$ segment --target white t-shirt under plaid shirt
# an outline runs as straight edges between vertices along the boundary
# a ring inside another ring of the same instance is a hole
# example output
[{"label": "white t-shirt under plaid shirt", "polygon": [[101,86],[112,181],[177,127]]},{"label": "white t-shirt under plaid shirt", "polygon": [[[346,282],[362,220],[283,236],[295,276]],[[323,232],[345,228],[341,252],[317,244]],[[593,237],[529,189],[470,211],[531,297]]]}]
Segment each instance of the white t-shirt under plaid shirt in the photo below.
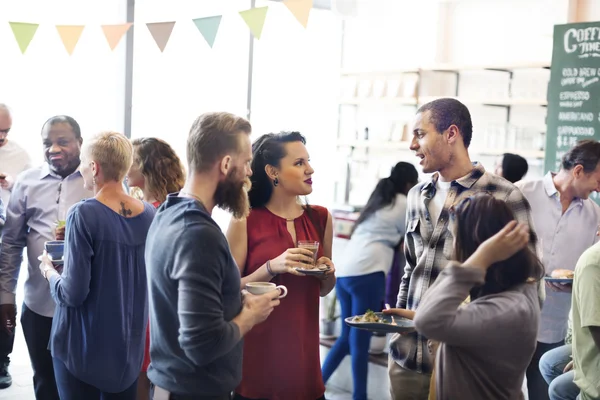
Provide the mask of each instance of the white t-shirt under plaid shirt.
[{"label": "white t-shirt under plaid shirt", "polygon": [[[431,178],[415,186],[408,194],[407,205],[405,248],[406,264],[399,291],[397,307],[416,311],[427,289],[432,285],[440,272],[452,258],[453,250],[453,237],[448,227],[449,209],[465,198],[480,193],[488,193],[498,199],[505,201],[513,211],[517,220],[528,224],[531,234],[530,248],[534,251],[537,240],[533,225],[529,203],[515,185],[500,177],[486,172],[481,164],[474,162],[474,168],[469,174],[452,182],[437,221],[433,220],[428,209],[435,195],[439,174],[433,174]],[[405,336],[394,335],[391,342],[390,355],[401,367],[421,373],[431,373],[434,361],[427,350],[427,339],[416,332]]]}]

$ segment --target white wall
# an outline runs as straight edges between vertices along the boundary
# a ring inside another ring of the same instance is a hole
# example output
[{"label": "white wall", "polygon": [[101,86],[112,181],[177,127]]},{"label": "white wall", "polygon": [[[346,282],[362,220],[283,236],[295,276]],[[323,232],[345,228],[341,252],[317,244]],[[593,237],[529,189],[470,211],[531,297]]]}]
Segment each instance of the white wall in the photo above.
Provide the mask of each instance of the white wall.
[{"label": "white wall", "polygon": [[315,170],[314,180],[314,190],[310,198],[311,203],[330,206],[333,198],[331,182],[335,168],[331,168],[337,133],[337,100],[339,76],[341,33],[341,21],[330,12],[312,9],[307,29],[303,28],[283,4],[258,1],[257,6],[267,3],[270,7],[262,38],[255,45],[252,109],[253,139],[258,138],[262,134],[284,130],[301,132],[306,138],[312,166]]},{"label": "white wall", "polygon": [[[0,43],[2,43],[0,60],[0,100],[11,107],[13,115],[13,129],[9,134],[10,139],[25,146],[36,163],[43,161],[40,133],[43,124],[48,118],[58,114],[68,114],[79,122],[84,136],[104,130],[123,131],[125,51],[124,40],[112,53],[99,25],[123,23],[126,19],[126,2],[119,0],[88,0],[84,2],[76,0],[0,0]],[[26,53],[22,55],[7,21],[41,23]],[[68,55],[56,30],[55,24],[87,25],[72,56]]]}]

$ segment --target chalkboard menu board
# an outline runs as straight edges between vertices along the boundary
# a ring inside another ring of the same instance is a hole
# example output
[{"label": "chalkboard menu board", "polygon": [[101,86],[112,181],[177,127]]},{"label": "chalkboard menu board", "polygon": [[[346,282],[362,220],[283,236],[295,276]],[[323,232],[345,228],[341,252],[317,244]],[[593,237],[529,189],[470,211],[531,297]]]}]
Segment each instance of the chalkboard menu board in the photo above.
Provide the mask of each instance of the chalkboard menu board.
[{"label": "chalkboard menu board", "polygon": [[[545,153],[545,171],[558,171],[563,154],[580,140],[587,139],[600,139],[600,22],[592,22],[561,25],[555,25],[554,30],[553,50],[550,81],[548,91],[547,129]],[[598,194],[594,193],[594,200],[599,201]]]}]

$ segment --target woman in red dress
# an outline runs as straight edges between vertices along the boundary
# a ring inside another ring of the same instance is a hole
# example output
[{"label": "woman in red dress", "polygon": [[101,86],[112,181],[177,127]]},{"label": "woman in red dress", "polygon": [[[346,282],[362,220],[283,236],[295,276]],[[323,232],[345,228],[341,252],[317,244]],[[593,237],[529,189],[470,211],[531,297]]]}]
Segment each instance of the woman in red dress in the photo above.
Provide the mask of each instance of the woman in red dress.
[{"label": "woman in red dress", "polygon": [[[141,199],[152,204],[157,208],[163,203],[169,193],[179,192],[185,183],[185,171],[179,158],[169,144],[160,139],[154,138],[140,138],[132,140],[133,150],[133,163],[126,178],[129,186],[141,192]],[[146,335],[144,360],[138,380],[137,400],[150,400],[150,382],[146,374],[150,361],[149,346],[150,348],[149,327],[148,323]]]},{"label": "woman in red dress", "polygon": [[[325,389],[321,373],[319,347],[319,296],[326,296],[335,286],[335,269],[331,260],[333,231],[330,213],[324,207],[301,205],[299,197],[312,193],[312,175],[314,171],[310,165],[304,137],[298,132],[267,134],[258,139],[253,145],[252,178],[252,188],[249,193],[251,212],[246,220],[232,220],[227,235],[232,253],[240,269],[242,277],[242,288],[249,282],[271,282],[288,287],[288,294],[265,322],[254,327],[244,338],[243,372],[242,381],[236,390],[235,399],[302,400],[324,399]],[[327,264],[331,269],[323,276],[319,277],[303,275],[294,269],[314,263],[313,253],[306,249],[298,248],[297,243],[304,240],[319,241],[316,265]]]}]

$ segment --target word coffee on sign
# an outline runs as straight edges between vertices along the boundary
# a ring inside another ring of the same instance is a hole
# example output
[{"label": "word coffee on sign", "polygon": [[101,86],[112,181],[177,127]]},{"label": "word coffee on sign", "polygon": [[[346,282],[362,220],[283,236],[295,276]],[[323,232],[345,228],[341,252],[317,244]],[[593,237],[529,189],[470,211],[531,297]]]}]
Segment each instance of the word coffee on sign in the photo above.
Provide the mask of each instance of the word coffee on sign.
[{"label": "word coffee on sign", "polygon": [[[563,155],[581,140],[588,139],[598,140],[600,136],[600,114],[597,101],[600,97],[600,22],[559,25],[554,26],[554,38],[550,80],[548,88],[547,123],[544,165],[545,172],[559,170]],[[594,200],[600,201],[597,196]]]},{"label": "word coffee on sign", "polygon": [[578,52],[578,58],[600,57],[600,27],[596,26],[585,28],[571,28],[566,31],[563,36],[564,50],[567,54]]}]

